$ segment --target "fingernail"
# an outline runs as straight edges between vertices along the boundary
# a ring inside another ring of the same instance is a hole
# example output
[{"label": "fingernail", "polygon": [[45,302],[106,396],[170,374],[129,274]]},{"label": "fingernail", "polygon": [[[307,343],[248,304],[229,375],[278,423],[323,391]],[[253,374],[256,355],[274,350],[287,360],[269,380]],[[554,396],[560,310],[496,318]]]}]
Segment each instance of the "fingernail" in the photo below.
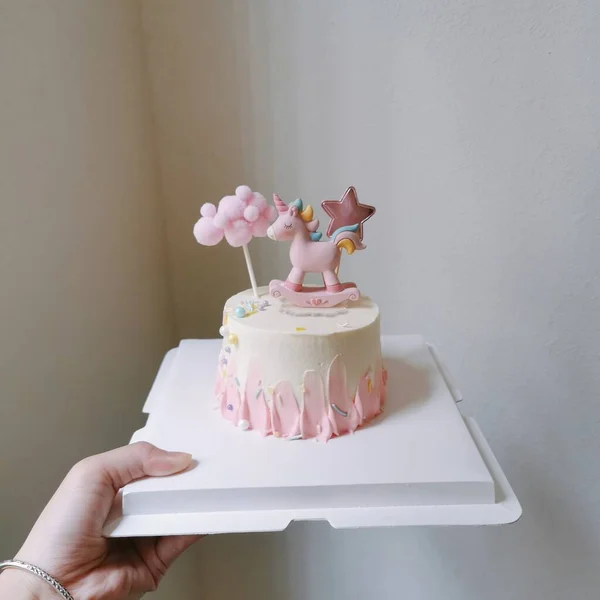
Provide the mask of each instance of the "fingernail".
[{"label": "fingernail", "polygon": [[156,456],[152,458],[149,468],[149,474],[157,476],[174,474],[179,472],[186,468],[191,463],[192,455],[184,452],[165,452],[160,456]]},{"label": "fingernail", "polygon": [[174,458],[179,460],[179,459],[183,460],[184,458],[188,461],[192,459],[192,454],[186,452],[168,451],[168,455]]}]

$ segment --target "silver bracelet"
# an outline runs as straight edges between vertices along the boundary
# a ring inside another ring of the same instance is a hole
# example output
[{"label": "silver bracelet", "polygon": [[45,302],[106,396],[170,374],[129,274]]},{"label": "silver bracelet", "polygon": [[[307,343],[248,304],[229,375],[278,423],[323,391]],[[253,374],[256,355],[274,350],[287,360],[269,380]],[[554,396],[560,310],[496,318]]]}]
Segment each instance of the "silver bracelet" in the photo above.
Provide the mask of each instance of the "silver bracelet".
[{"label": "silver bracelet", "polygon": [[66,600],[74,600],[73,596],[55,579],[50,575],[48,573],[37,567],[28,563],[18,560],[8,560],[0,562],[0,572],[6,569],[11,568],[22,570],[33,574],[40,578],[53,587],[55,591],[59,594]]}]

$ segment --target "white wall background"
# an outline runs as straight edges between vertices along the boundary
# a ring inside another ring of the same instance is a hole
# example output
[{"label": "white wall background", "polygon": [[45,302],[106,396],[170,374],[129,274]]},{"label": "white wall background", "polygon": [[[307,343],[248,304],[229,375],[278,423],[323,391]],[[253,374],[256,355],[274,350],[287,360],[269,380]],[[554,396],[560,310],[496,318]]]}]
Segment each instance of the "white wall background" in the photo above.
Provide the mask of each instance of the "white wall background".
[{"label": "white wall background", "polygon": [[[214,201],[240,183],[317,203],[355,184],[361,199],[379,208],[365,229],[369,251],[346,259],[342,272],[357,280],[382,306],[387,333],[421,332],[439,345],[466,397],[461,410],[476,417],[523,504],[525,513],[518,525],[497,528],[336,531],[323,524],[293,525],[282,534],[213,537],[200,543],[176,564],[155,598],[417,599],[596,598],[600,592],[599,373],[600,239],[600,7],[595,0],[493,2],[313,0],[146,0],[141,4],[142,40],[136,2],[0,1],[0,111],[1,293],[0,386],[2,391],[0,452],[2,473],[1,508],[10,510],[0,543],[8,555],[74,456],[123,442],[139,422],[138,411],[162,350],[173,340],[157,189],[165,207],[170,275],[178,337],[214,336],[225,297],[247,284],[241,253],[225,246],[208,249],[197,247],[190,232],[202,201]],[[261,240],[252,246],[262,283],[286,269],[285,249]],[[144,45],[150,78],[144,82]],[[35,474],[34,482],[19,476],[24,470]]]}]

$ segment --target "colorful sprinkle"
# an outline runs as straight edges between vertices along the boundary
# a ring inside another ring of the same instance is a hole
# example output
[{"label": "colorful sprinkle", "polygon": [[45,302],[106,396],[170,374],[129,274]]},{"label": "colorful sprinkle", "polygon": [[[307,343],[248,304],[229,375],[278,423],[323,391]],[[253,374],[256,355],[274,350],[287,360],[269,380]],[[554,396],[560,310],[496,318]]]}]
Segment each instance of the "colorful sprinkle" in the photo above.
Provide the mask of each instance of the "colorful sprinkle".
[{"label": "colorful sprinkle", "polygon": [[221,326],[219,330],[219,334],[223,337],[225,337],[228,333],[228,328],[224,326]]},{"label": "colorful sprinkle", "polygon": [[232,404],[228,404],[226,408],[227,408],[228,411],[233,411],[233,406]]},{"label": "colorful sprinkle", "polygon": [[302,439],[302,435],[300,434],[293,436],[287,438],[288,441],[293,441],[297,440]]},{"label": "colorful sprinkle", "polygon": [[228,335],[227,340],[230,344],[235,345],[239,344],[238,343],[238,336],[235,334],[232,333]]},{"label": "colorful sprinkle", "polygon": [[304,327],[297,327],[296,326],[295,331],[298,332],[306,331],[306,328]]},{"label": "colorful sprinkle", "polygon": [[244,431],[249,429],[250,424],[249,424],[248,420],[243,419],[239,421],[238,426],[240,429]]},{"label": "colorful sprinkle", "polygon": [[236,376],[235,378],[235,381],[239,389],[240,386],[241,388],[241,385],[239,380]]},{"label": "colorful sprinkle", "polygon": [[244,308],[240,306],[235,308],[235,316],[239,318],[243,318],[246,316],[246,312]]},{"label": "colorful sprinkle", "polygon": [[224,351],[227,353],[231,353],[231,349],[228,345],[227,347],[225,347]]},{"label": "colorful sprinkle", "polygon": [[340,409],[336,404],[332,403],[331,405],[333,409],[334,410],[340,415],[344,417],[348,417],[348,413]]}]

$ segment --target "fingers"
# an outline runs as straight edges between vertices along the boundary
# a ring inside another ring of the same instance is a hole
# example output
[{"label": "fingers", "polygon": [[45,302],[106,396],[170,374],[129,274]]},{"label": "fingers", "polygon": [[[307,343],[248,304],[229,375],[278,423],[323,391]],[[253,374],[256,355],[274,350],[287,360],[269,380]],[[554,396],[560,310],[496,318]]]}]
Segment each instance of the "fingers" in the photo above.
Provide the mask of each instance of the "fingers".
[{"label": "fingers", "polygon": [[134,577],[132,581],[132,590],[147,592],[155,591],[168,569],[179,556],[196,541],[203,536],[195,535],[182,536],[136,538],[130,541],[132,550],[133,549],[138,560],[133,563],[136,567],[134,571]]},{"label": "fingers", "polygon": [[182,535],[180,536],[173,536],[158,538],[156,542],[156,553],[161,562],[168,567],[186,550],[197,541],[204,536],[198,535]]},{"label": "fingers", "polygon": [[87,458],[75,465],[65,480],[67,490],[78,490],[79,510],[93,511],[92,519],[95,527],[101,529],[113,507],[115,497],[119,490],[129,483],[148,476],[163,476],[179,473],[191,464],[191,454],[165,451],[145,442],[139,442]]},{"label": "fingers", "polygon": [[106,482],[112,487],[115,493],[129,483],[147,476],[164,476],[177,473],[188,467],[191,462],[191,455],[186,453],[164,451],[146,442],[139,442],[85,459],[76,465],[72,472],[74,476],[78,477],[88,484],[94,484]]}]

